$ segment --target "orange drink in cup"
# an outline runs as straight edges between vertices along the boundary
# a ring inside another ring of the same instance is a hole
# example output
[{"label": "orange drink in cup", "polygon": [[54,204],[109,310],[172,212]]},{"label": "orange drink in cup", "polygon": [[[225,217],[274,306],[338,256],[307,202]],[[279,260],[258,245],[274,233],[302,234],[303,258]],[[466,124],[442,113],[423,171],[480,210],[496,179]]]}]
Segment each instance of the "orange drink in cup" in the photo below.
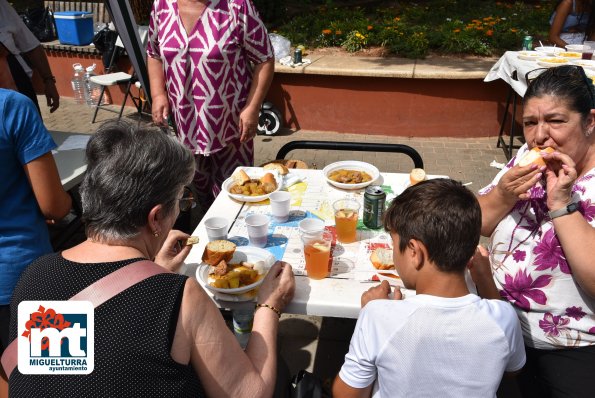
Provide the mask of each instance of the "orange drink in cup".
[{"label": "orange drink in cup", "polygon": [[329,265],[332,236],[329,232],[322,232],[318,234],[304,235],[302,238],[304,245],[304,254],[306,265],[307,276],[312,279],[325,279],[329,274]]},{"label": "orange drink in cup", "polygon": [[350,199],[342,199],[333,203],[333,207],[335,215],[335,220],[337,239],[342,243],[351,243],[356,241],[356,230],[360,205],[357,201]]}]

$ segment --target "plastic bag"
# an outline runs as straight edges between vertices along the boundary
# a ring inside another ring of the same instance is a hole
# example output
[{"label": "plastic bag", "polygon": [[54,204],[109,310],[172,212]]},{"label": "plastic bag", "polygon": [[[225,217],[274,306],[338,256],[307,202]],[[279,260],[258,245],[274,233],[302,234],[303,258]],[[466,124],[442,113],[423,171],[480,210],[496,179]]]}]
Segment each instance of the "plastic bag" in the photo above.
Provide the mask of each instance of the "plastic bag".
[{"label": "plastic bag", "polygon": [[49,7],[41,7],[39,8],[27,9],[24,13],[20,15],[27,28],[33,33],[40,42],[48,42],[56,39],[56,32],[53,14]]},{"label": "plastic bag", "polygon": [[274,33],[270,33],[269,36],[273,47],[275,59],[278,60],[289,55],[290,55],[291,42],[286,38],[280,35]]},{"label": "plastic bag", "polygon": [[[98,33],[94,35],[92,42],[95,46],[102,54],[102,59],[105,70],[114,66],[109,64],[113,55],[114,59],[114,63],[120,55],[120,48],[116,46],[116,42],[119,34],[115,31],[111,30],[107,27],[101,29]],[[114,51],[117,53],[114,55]]]}]

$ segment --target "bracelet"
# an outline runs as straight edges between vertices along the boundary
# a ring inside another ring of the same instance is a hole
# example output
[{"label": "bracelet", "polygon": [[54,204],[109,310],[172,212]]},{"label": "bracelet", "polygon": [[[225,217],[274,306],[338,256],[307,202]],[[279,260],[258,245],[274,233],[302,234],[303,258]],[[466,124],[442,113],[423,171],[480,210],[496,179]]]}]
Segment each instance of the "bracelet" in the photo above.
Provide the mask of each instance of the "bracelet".
[{"label": "bracelet", "polygon": [[263,307],[268,308],[275,312],[278,316],[280,319],[281,314],[280,310],[279,310],[276,308],[265,303],[258,303],[255,305],[255,309],[261,308]]},{"label": "bracelet", "polygon": [[44,83],[49,81],[53,81],[51,82],[56,83],[56,79],[55,76],[51,75],[50,76],[44,77],[43,80]]}]

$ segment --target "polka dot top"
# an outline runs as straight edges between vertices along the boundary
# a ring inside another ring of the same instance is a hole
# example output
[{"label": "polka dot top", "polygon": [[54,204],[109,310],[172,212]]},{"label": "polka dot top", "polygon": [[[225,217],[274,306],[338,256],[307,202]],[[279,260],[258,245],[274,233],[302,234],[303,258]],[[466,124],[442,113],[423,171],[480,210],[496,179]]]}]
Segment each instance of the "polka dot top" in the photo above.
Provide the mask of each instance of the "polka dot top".
[{"label": "polka dot top", "polygon": [[[9,380],[10,396],[14,398],[27,397],[201,397],[205,395],[200,382],[192,366],[179,364],[171,358],[170,353],[177,322],[186,276],[168,273],[152,276],[117,295],[95,309],[95,369],[90,375],[22,375],[16,367]],[[15,340],[17,331],[17,304],[24,300],[66,300],[109,273],[140,259],[133,259],[108,263],[77,263],[66,260],[58,253],[40,257],[26,269],[15,289],[11,305],[10,340]]]}]

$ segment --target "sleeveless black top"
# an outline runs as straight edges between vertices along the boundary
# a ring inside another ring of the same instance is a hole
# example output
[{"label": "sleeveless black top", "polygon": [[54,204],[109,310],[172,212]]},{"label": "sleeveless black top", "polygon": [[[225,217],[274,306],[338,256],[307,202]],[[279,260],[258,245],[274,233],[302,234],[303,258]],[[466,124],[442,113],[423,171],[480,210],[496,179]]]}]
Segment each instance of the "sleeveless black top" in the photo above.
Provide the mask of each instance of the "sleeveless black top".
[{"label": "sleeveless black top", "polygon": [[[95,356],[94,371],[88,375],[23,375],[15,368],[9,380],[10,397],[205,397],[200,381],[191,365],[181,365],[170,357],[186,276],[174,274],[160,274],[146,279],[117,295],[95,309]],[[97,280],[124,266],[142,259],[132,259],[118,262],[81,264],[65,260],[60,253],[40,257],[24,271],[14,291],[11,307],[10,341],[16,339],[18,304],[24,300],[67,300]]]}]

